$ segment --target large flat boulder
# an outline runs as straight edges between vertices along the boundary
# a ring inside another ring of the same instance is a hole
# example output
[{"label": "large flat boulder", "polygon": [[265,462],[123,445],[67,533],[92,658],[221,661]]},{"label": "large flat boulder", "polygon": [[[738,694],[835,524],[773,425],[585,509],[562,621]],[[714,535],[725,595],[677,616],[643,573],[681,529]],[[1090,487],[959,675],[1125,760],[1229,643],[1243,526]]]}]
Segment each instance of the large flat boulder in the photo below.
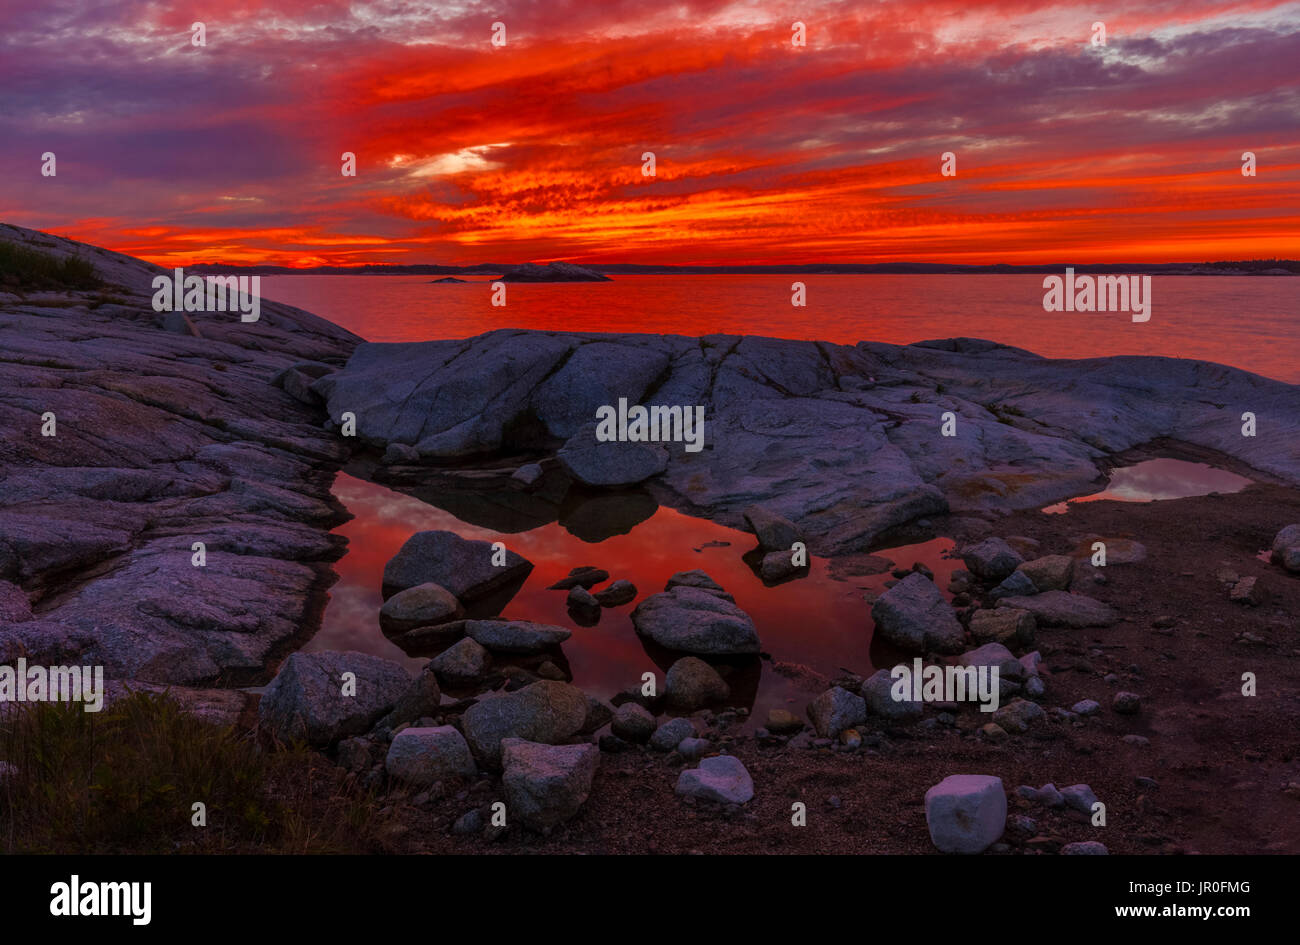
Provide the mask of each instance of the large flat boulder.
[{"label": "large flat boulder", "polygon": [[462,602],[481,598],[502,587],[521,580],[531,571],[533,564],[509,548],[504,551],[504,565],[493,564],[496,555],[490,542],[465,539],[451,531],[431,530],[417,533],[409,538],[385,567],[383,581],[384,592],[391,596],[401,591],[431,583],[441,586]]}]

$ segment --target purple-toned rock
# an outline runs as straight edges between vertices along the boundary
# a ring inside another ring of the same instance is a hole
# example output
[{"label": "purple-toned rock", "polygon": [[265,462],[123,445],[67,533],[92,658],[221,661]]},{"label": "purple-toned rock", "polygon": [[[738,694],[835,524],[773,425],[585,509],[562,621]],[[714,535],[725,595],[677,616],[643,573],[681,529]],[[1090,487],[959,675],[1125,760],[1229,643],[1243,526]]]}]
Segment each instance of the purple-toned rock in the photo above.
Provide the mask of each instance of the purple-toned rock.
[{"label": "purple-toned rock", "polygon": [[1007,800],[1000,777],[979,775],[952,775],[927,791],[925,798],[926,819],[932,841],[939,850],[945,853],[975,854],[983,852],[1000,838],[1005,828],[1007,812]]}]

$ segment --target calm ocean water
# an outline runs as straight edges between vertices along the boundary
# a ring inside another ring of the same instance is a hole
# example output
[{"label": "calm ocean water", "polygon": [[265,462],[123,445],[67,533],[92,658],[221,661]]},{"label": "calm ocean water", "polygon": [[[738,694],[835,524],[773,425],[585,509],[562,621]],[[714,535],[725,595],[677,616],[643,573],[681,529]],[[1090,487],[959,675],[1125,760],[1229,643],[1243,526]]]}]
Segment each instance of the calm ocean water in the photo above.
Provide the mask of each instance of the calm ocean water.
[{"label": "calm ocean water", "polygon": [[[1042,310],[1042,275],[763,275],[619,276],[609,283],[509,284],[505,308],[490,305],[490,279],[477,278],[462,284],[433,284],[430,276],[301,276],[263,277],[263,295],[314,312],[372,341],[409,341],[466,337],[502,327],[581,331],[752,334],[853,344],[862,339],[898,343],[959,336],[984,338],[1029,349],[1047,357],[1077,358],[1121,354],[1144,354],[1217,361],[1293,383],[1300,383],[1300,277],[1153,277],[1151,321],[1134,324],[1126,313],[1047,313]],[[797,278],[807,285],[807,307],[792,308],[790,286]]]}]

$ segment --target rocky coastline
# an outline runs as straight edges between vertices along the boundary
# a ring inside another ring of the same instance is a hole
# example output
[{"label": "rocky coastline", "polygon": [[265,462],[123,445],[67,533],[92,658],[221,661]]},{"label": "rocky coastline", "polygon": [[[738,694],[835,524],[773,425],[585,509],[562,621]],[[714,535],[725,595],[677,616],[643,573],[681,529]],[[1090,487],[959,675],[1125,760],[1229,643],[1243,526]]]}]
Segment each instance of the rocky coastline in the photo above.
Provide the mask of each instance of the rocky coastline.
[{"label": "rocky coastline", "polygon": [[[1233,637],[1189,642],[1183,656],[1215,643],[1233,651],[1202,656],[1203,685],[1226,703],[1241,652],[1275,667],[1287,682],[1261,700],[1271,716],[1249,721],[1272,779],[1268,810],[1300,793],[1269,733],[1294,725],[1300,589],[1300,388],[1206,361],[1123,357],[1060,361],[979,339],[846,346],[762,338],[496,331],[468,340],[373,345],[301,310],[266,301],[255,325],[218,313],[154,314],[148,286],[158,267],[44,234],[4,226],[0,238],[92,261],[106,283],[96,290],[0,294],[0,661],[102,664],[115,692],[161,686],[214,722],[256,726],[273,743],[307,742],[411,819],[391,840],[400,849],[468,849],[502,840],[627,849],[615,835],[634,815],[613,810],[641,791],[643,816],[686,811],[701,833],[737,831],[748,848],[781,847],[794,802],[814,824],[867,801],[863,771],[895,763],[915,808],[894,811],[904,838],[872,833],[872,850],[1094,854],[1142,845],[1187,851],[1168,823],[1111,841],[1095,804],[1160,819],[1156,777],[1100,767],[1106,783],[1033,778],[1034,752],[1061,750],[1075,772],[1108,743],[1136,755],[1166,737],[1178,781],[1195,699],[1144,651],[1167,630],[1192,630],[1195,616],[1154,585],[1178,567]],[[684,568],[662,588],[642,588],[581,561],[563,588],[577,627],[593,608],[630,605],[637,635],[674,655],[666,673],[605,702],[568,683],[561,650],[573,630],[502,616],[532,564],[514,550],[441,532],[415,533],[386,569],[376,628],[435,657],[419,674],[364,653],[294,653],[316,629],[342,545],[329,531],[346,518],[329,487],[343,464],[507,534],[553,520],[579,495],[600,525],[662,505],[748,531],[765,580],[799,580],[799,553],[863,557],[898,535],[954,535],[964,567],[942,588],[922,568],[895,574],[887,591],[862,609],[890,647],[937,665],[1000,670],[999,708],[893,697],[888,669],[815,681],[805,706],[755,719],[729,701],[726,660],[762,660],[762,643],[748,614],[706,572]],[[1236,463],[1257,483],[1239,495],[1191,500],[1213,532],[1179,540],[1175,514],[1150,507],[1124,518],[1103,507],[1047,523],[1038,508],[1094,489],[1112,464],[1155,443]],[[620,403],[704,411],[703,445],[596,437],[598,410]],[[842,823],[825,847],[861,847]],[[662,850],[690,844],[665,825]],[[1189,549],[1214,558],[1186,572]],[[1110,561],[1097,564],[1095,543],[1110,544]],[[1171,612],[1146,615],[1147,600],[1160,600]]]}]

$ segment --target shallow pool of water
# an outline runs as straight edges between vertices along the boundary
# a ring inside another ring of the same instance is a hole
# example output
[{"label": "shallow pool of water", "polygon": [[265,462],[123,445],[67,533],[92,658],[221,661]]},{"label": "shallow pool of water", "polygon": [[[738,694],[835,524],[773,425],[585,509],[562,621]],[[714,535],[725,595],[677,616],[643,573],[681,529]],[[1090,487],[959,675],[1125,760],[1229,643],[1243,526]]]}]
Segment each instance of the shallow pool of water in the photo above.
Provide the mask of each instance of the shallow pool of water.
[{"label": "shallow pool of water", "polygon": [[[526,581],[501,612],[503,616],[564,626],[574,633],[561,649],[574,684],[604,699],[640,681],[643,672],[655,672],[661,684],[672,655],[648,650],[632,626],[629,614],[644,597],[662,590],[672,573],[699,568],[713,576],[754,620],[767,660],[749,660],[728,669],[733,705],[749,707],[760,723],[770,707],[786,707],[802,716],[804,706],[823,686],[800,689],[798,665],[830,677],[843,668],[865,675],[882,665],[893,665],[897,656],[874,644],[869,599],[882,593],[891,573],[864,574],[874,562],[862,557],[835,561],[811,556],[808,576],[775,586],[766,586],[741,557],[757,545],[752,535],[660,506],[626,533],[591,542],[555,521],[509,535],[467,523],[449,512],[383,486],[340,473],[333,492],[356,517],[336,530],[349,539],[349,552],[334,566],[341,578],[332,591],[321,629],[305,650],[357,650],[419,666],[426,660],[407,656],[381,633],[378,623],[383,567],[411,535],[420,530],[447,529],[469,539],[500,540],[536,565]],[[639,588],[636,602],[603,610],[596,626],[578,626],[565,607],[566,594],[546,587],[583,564],[609,570],[612,580],[627,578]],[[877,552],[904,569],[919,561],[934,571],[938,586],[943,590],[960,562],[944,556],[954,546],[950,539],[938,538],[924,543]]]},{"label": "shallow pool of water", "polygon": [[1067,512],[1071,504],[1102,500],[1133,502],[1147,502],[1206,495],[1212,493],[1231,493],[1240,491],[1252,483],[1250,479],[1207,464],[1167,458],[1157,458],[1112,470],[1106,489],[1098,493],[1074,498],[1043,508],[1044,513],[1057,514]]}]

